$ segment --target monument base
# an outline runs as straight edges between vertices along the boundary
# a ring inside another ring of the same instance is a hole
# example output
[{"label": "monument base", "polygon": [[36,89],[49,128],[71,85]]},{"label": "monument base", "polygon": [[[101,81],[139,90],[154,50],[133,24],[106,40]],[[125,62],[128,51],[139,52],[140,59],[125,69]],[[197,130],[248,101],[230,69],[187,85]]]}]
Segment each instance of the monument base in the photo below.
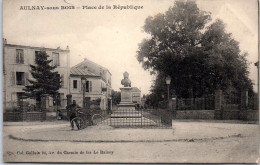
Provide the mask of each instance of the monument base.
[{"label": "monument base", "polygon": [[122,102],[119,104],[118,105],[118,110],[135,110],[135,104],[133,103],[128,103],[124,102],[126,103]]},{"label": "monument base", "polygon": [[115,111],[114,112],[111,116],[111,118],[138,118],[142,117],[141,113],[136,110],[135,109],[135,104],[131,103],[124,103],[120,102],[122,103],[118,104],[118,109]]}]

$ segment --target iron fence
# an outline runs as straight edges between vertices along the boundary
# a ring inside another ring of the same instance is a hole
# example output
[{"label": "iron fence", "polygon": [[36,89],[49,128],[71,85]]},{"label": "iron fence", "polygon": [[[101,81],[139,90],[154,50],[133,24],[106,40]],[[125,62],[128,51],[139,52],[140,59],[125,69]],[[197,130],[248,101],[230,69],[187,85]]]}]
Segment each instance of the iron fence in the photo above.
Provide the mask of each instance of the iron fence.
[{"label": "iron fence", "polygon": [[177,98],[177,104],[176,106],[177,110],[214,110],[215,102],[215,100],[214,95],[210,95],[202,98]]},{"label": "iron fence", "polygon": [[123,108],[125,109],[119,109],[112,111],[108,111],[100,110],[93,113],[96,114],[100,114],[102,117],[102,121],[101,119],[99,125],[108,125],[114,127],[132,127],[137,128],[135,127],[144,128],[171,128],[172,126],[172,113],[169,111],[165,109],[130,109],[132,108],[127,109]]}]

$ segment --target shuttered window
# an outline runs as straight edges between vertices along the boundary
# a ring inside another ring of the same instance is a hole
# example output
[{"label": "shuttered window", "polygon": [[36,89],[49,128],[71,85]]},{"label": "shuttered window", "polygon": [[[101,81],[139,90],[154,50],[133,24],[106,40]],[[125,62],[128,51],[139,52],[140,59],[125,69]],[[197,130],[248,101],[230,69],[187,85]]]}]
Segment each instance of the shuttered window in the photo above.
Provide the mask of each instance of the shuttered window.
[{"label": "shuttered window", "polygon": [[87,93],[88,92],[90,91],[89,86],[89,81],[86,81],[85,88]]},{"label": "shuttered window", "polygon": [[10,77],[11,75],[10,79],[10,83],[13,87],[15,84],[15,72],[11,72]]},{"label": "shuttered window", "polygon": [[64,87],[64,75],[61,75],[61,87]]},{"label": "shuttered window", "polygon": [[89,92],[92,92],[92,81],[89,81]]},{"label": "shuttered window", "polygon": [[52,63],[53,61],[53,66],[59,66],[60,65],[59,60],[59,53],[54,53],[53,51],[52,56],[53,56],[53,60]]},{"label": "shuttered window", "polygon": [[16,49],[16,63],[19,64],[23,64],[24,62],[24,53],[23,49]]},{"label": "shuttered window", "polygon": [[35,62],[36,64],[36,59],[39,57],[40,51],[35,51],[35,60],[34,58]]},{"label": "shuttered window", "polygon": [[16,85],[25,85],[25,81],[24,72],[16,72]]}]

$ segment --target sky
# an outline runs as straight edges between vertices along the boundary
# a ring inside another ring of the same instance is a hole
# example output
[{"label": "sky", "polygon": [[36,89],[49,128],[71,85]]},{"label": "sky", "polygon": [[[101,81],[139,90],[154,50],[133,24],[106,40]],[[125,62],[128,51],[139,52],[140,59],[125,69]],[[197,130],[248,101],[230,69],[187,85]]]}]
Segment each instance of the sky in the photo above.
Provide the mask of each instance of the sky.
[{"label": "sky", "polygon": [[[136,52],[138,49],[138,45],[145,38],[150,37],[143,30],[144,22],[146,18],[167,11],[169,7],[174,5],[174,0],[3,0],[3,37],[6,38],[8,43],[13,44],[36,46],[42,46],[56,49],[59,45],[64,50],[68,44],[70,48],[70,61],[71,67],[81,62],[86,58],[109,69],[112,74],[112,88],[117,91],[121,86],[121,80],[125,71],[129,72],[129,78],[132,82],[132,86],[140,88],[143,94],[148,94],[154,77],[150,75],[149,71],[145,71],[136,59]],[[232,37],[240,43],[241,51],[249,54],[247,58],[251,63],[249,67],[250,77],[256,85],[257,81],[257,69],[253,64],[258,61],[258,7],[257,0],[197,0],[198,7],[202,10],[211,12],[213,21],[218,18],[224,21],[227,32],[232,33]],[[96,9],[82,9],[82,6],[100,6],[111,5],[128,5],[143,6],[143,9],[136,10]],[[81,9],[59,10],[20,10],[21,6],[37,6],[54,7],[69,6],[72,4]],[[257,88],[255,84],[254,88],[255,92]]]}]

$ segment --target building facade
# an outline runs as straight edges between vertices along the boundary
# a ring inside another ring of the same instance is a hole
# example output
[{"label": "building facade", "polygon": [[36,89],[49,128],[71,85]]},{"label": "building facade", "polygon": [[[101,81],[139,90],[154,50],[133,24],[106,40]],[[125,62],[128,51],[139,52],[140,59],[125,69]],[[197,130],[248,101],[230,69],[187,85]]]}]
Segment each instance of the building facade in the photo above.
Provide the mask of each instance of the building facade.
[{"label": "building facade", "polygon": [[[99,100],[100,102],[100,109],[104,110],[111,109],[112,109],[111,84],[111,76],[112,76],[108,69],[101,66],[87,59],[84,59],[84,61],[76,65],[70,69],[70,93],[72,96],[72,100],[75,100],[79,106],[83,107],[83,97],[85,96],[86,103],[91,102],[89,101]],[[84,89],[83,86],[85,83],[85,94],[83,94]],[[86,82],[82,81],[83,78],[85,78]]]},{"label": "building facade", "polygon": [[[66,107],[66,95],[69,94],[69,69],[70,71],[69,65],[70,51],[68,46],[64,51],[58,47],[57,49],[49,48],[37,47],[21,45],[8,44],[6,38],[3,41],[3,102],[4,112],[11,110],[17,107],[23,98],[24,90],[25,86],[30,84],[26,79],[34,79],[30,73],[30,64],[35,66],[35,58],[40,50],[44,50],[49,55],[49,59],[52,60],[52,65],[56,65],[58,67],[54,70],[58,72],[62,80],[62,86],[59,90],[59,94],[58,101],[54,101],[51,97],[47,98],[49,99],[48,104],[48,108],[51,109],[58,106],[63,108]],[[31,99],[27,99],[25,100],[33,104],[37,102]]]}]

